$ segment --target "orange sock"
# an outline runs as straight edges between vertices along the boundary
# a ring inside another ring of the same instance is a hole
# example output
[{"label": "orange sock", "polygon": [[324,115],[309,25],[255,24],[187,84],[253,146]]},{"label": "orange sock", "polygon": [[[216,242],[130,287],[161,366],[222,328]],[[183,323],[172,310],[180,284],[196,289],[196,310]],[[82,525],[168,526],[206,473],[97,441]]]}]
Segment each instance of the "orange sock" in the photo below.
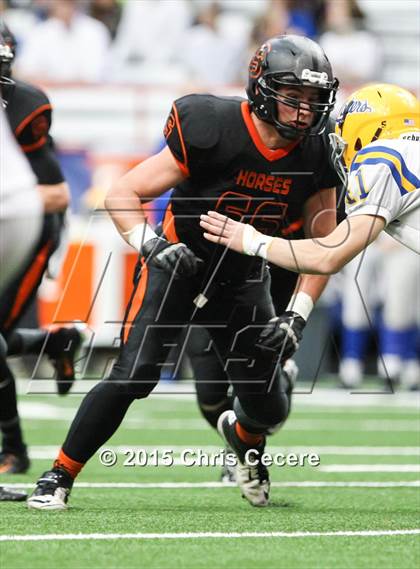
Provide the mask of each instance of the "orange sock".
[{"label": "orange sock", "polygon": [[237,420],[236,422],[235,429],[238,436],[242,441],[250,445],[256,445],[260,444],[263,440],[264,439],[263,435],[258,434],[250,433],[243,428]]},{"label": "orange sock", "polygon": [[76,477],[84,466],[84,463],[77,462],[70,458],[64,453],[61,448],[58,456],[54,463],[54,468],[61,468],[65,470],[69,473],[72,478],[76,478]]}]

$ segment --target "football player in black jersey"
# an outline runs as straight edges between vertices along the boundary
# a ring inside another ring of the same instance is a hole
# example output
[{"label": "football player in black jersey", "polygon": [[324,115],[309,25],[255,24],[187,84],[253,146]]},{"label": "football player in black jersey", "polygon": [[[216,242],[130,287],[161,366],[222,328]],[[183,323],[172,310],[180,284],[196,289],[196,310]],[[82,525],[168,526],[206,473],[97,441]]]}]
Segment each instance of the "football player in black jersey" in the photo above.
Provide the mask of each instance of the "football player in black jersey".
[{"label": "football player in black jersey", "polygon": [[[276,316],[270,293],[270,277],[264,259],[247,257],[204,240],[200,226],[200,215],[211,209],[242,219],[272,234],[291,236],[301,229],[312,235],[327,235],[336,224],[335,173],[329,166],[327,141],[318,135],[324,130],[334,104],[337,85],[327,58],[321,48],[309,39],[295,36],[281,36],[265,42],[251,62],[248,99],[199,95],[185,96],[174,102],[164,132],[168,144],[162,151],[135,167],[117,182],[107,196],[106,206],[123,238],[140,252],[133,293],[127,308],[122,330],[119,356],[108,378],[97,384],[83,400],[52,470],[43,474],[28,502],[28,507],[40,509],[64,509],[75,477],[87,461],[115,432],[134,399],[147,397],[159,380],[160,370],[171,347],[183,331],[202,326],[209,331],[214,346],[234,390],[233,408],[220,416],[217,428],[238,457],[237,480],[243,494],[253,506],[267,506],[269,497],[269,475],[260,458],[265,446],[266,433],[286,420],[290,406],[290,385],[280,366],[290,342],[295,346],[313,303],[326,283],[326,277],[302,276],[298,294],[279,326],[268,322]],[[174,187],[163,222],[163,236],[159,238],[147,222],[140,203],[158,196]]]},{"label": "football player in black jersey", "polygon": [[[269,265],[271,281],[271,294],[275,312],[279,316],[273,321],[277,323],[277,328],[272,330],[272,336],[271,341],[277,343],[277,348],[282,355],[281,362],[284,374],[287,374],[293,387],[299,370],[292,359],[294,352],[298,349],[306,319],[302,321],[299,317],[299,308],[296,304],[303,296],[298,293],[307,291],[314,303],[321,293],[327,280],[318,281],[319,287],[309,288],[311,280],[306,277],[305,281],[294,272],[288,271],[276,265]],[[186,349],[195,380],[197,400],[201,413],[211,427],[216,429],[218,420],[222,413],[232,408],[232,397],[229,380],[221,362],[212,346],[211,339],[205,328],[196,328],[191,331]],[[221,468],[221,480],[228,483],[236,481],[236,468],[226,464]],[[306,235],[303,226],[299,226],[288,232],[279,232],[288,239],[301,239]],[[320,136],[324,137],[325,149],[328,134],[334,130],[334,121],[329,119],[326,129]],[[294,327],[289,329],[288,322],[295,312]],[[337,212],[338,219],[342,216],[342,206]],[[172,364],[177,367],[178,362]]]},{"label": "football player in black jersey", "polygon": [[[40,88],[11,78],[11,68],[14,57],[15,45],[14,37],[4,23],[0,21],[0,94],[10,125],[36,176],[45,213],[41,235],[38,242],[34,244],[33,253],[3,293],[0,302],[0,332],[7,342],[9,356],[27,353],[39,353],[44,350],[56,369],[57,387],[60,394],[68,393],[74,379],[74,354],[81,341],[77,328],[60,328],[50,333],[46,330],[30,330],[17,328],[18,323],[27,308],[33,300],[52,255],[59,245],[64,213],[69,203],[69,191],[55,154],[49,133],[51,122],[52,108],[47,96]],[[0,456],[0,473],[12,474],[25,472],[30,466],[21,430],[17,408],[15,383],[11,370],[3,359],[0,364],[0,426],[3,438]]]}]

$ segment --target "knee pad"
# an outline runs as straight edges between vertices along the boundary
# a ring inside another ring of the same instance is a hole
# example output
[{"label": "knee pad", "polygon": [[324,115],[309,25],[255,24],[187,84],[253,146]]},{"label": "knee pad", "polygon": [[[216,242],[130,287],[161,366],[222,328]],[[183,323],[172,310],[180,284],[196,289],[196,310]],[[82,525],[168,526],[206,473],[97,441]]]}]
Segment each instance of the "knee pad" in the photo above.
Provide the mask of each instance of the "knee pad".
[{"label": "knee pad", "polygon": [[236,396],[234,400],[233,408],[240,424],[248,431],[256,434],[269,432],[273,429],[277,429],[279,425],[283,424],[287,418],[289,409],[288,397],[283,393],[278,396],[275,400],[267,401],[264,396],[260,396],[249,398],[245,397],[240,400]]},{"label": "knee pad", "polygon": [[240,394],[235,397],[233,407],[238,420],[243,427],[250,432],[260,433],[279,428],[286,420],[290,411],[291,394],[292,386],[283,380],[287,379],[282,374],[271,391],[261,394],[251,394],[253,395]]}]

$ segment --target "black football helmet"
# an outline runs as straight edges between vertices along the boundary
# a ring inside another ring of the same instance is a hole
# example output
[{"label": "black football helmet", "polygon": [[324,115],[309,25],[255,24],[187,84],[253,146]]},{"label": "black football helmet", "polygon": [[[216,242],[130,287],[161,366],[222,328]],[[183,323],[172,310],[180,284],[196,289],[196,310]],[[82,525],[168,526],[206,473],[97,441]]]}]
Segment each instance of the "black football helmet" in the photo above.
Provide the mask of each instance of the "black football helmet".
[{"label": "black football helmet", "polygon": [[3,106],[6,106],[12,90],[14,86],[14,82],[11,77],[11,67],[15,56],[16,44],[15,38],[6,25],[1,19],[0,21],[0,90]]},{"label": "black football helmet", "polygon": [[[292,140],[305,136],[322,134],[325,129],[329,115],[334,106],[339,82],[333,75],[330,63],[322,48],[316,43],[308,38],[295,35],[284,35],[269,39],[257,50],[249,65],[249,78],[247,90],[247,95],[251,108],[258,118],[273,125],[283,137]],[[277,106],[277,102],[299,109],[309,110],[314,113],[314,119],[312,125],[306,128],[301,128],[280,122]],[[320,93],[318,102],[305,103],[296,98],[278,94],[279,87],[292,86],[306,86],[317,89]]]}]

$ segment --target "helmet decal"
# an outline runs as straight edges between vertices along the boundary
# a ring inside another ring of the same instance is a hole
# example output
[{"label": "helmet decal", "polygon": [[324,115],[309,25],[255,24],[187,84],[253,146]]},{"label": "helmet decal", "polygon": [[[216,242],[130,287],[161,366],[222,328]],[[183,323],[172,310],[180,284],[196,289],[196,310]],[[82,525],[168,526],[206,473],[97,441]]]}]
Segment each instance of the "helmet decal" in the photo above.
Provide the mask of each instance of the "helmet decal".
[{"label": "helmet decal", "polygon": [[271,44],[268,42],[266,42],[257,50],[250,62],[249,67],[249,73],[250,77],[254,79],[258,79],[262,73],[267,54],[271,51]]},{"label": "helmet decal", "polygon": [[165,126],[163,132],[165,139],[168,139],[176,123],[174,113],[172,110],[168,118]]},{"label": "helmet decal", "polygon": [[347,110],[346,114],[357,113],[369,113],[374,112],[372,108],[369,104],[367,100],[351,100],[347,105]]}]

